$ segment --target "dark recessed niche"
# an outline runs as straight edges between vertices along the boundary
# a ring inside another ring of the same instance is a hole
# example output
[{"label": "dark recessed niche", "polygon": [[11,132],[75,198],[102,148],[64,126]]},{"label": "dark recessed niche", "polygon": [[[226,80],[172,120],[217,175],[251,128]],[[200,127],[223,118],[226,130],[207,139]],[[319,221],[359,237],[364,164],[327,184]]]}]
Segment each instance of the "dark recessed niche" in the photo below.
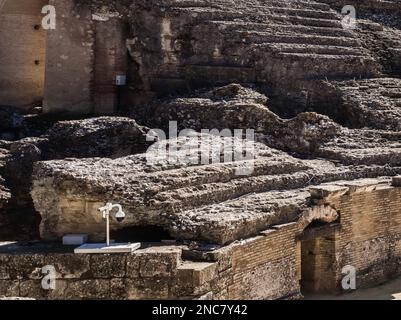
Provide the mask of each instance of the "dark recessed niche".
[{"label": "dark recessed niche", "polygon": [[159,242],[163,240],[171,240],[173,239],[166,230],[161,227],[155,226],[132,226],[134,227],[129,227],[119,230],[115,230],[111,232],[112,239],[113,239],[119,242]]},{"label": "dark recessed niche", "polygon": [[36,60],[34,61],[35,65],[39,65],[40,63],[40,61],[38,60]]},{"label": "dark recessed niche", "polygon": [[34,24],[34,30],[39,30],[40,29],[40,25],[36,24],[35,26]]}]

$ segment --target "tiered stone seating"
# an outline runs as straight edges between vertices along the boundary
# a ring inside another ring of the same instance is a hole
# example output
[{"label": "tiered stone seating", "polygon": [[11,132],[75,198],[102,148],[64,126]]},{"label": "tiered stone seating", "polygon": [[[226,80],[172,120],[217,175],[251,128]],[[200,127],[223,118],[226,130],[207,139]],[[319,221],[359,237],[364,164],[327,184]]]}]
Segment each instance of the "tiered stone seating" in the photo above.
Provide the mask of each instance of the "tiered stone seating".
[{"label": "tiered stone seating", "polygon": [[[339,166],[324,160],[300,160],[278,151],[255,143],[256,153],[253,172],[249,175],[237,175],[235,169],[243,167],[248,162],[240,161],[199,165],[162,162],[151,165],[147,162],[151,154],[141,154],[113,160],[102,158],[64,160],[43,162],[37,164],[32,194],[36,208],[42,214],[41,234],[44,239],[56,239],[65,233],[74,232],[88,233],[92,236],[101,238],[104,232],[97,209],[107,195],[109,199],[117,199],[125,208],[127,217],[121,224],[113,223],[112,228],[116,230],[132,226],[155,225],[163,227],[177,239],[190,239],[223,244],[255,235],[269,226],[296,220],[304,207],[308,206],[309,194],[302,188],[325,182],[387,175],[401,171],[396,162],[394,167],[380,166]],[[198,156],[198,140],[194,136],[195,148],[181,148],[191,141],[184,138],[177,141],[165,140],[162,145],[177,145],[177,157],[190,154]],[[229,141],[225,138],[213,137],[211,141]]]},{"label": "tiered stone seating", "polygon": [[401,130],[401,80],[390,78],[380,78],[378,79],[371,79],[356,81],[339,82],[335,84],[340,92],[341,96],[342,108],[348,113],[350,123],[347,124],[356,127],[367,127],[399,131]]},{"label": "tiered stone seating", "polygon": [[401,9],[401,3],[397,0],[366,0],[360,1],[356,0],[352,1],[348,0],[318,0],[321,2],[337,7],[348,5],[354,5],[358,10],[362,9],[365,10],[369,10],[376,11],[380,13],[392,13],[397,11]]},{"label": "tiered stone seating", "polygon": [[[277,87],[287,83],[289,78],[302,80],[311,78],[360,77],[378,75],[378,66],[368,52],[362,46],[355,33],[342,28],[341,15],[330,9],[329,5],[313,1],[241,0],[195,1],[169,1],[166,7],[166,16],[172,20],[172,37],[190,39],[188,52],[184,55],[178,51],[174,53],[180,58],[175,77],[179,78],[183,76],[187,81],[215,83],[240,82],[266,82]],[[156,77],[169,80],[172,74],[172,68],[170,67]]]}]

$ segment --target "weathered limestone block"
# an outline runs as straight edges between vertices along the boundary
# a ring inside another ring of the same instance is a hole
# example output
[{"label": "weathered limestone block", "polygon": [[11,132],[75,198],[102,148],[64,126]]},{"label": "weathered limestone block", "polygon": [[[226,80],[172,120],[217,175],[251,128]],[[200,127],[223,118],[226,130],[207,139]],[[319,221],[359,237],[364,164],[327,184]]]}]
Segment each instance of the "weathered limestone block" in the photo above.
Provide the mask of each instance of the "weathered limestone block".
[{"label": "weathered limestone block", "polygon": [[142,278],[132,279],[126,279],[125,284],[125,290],[127,295],[127,299],[132,300],[160,299],[164,300],[170,298],[169,293],[169,288],[171,279],[161,278],[157,278],[155,277],[151,279]]},{"label": "weathered limestone block", "polygon": [[[289,191],[272,191],[243,196],[237,199],[227,201],[217,204],[210,205],[184,211],[177,215],[170,214],[169,217],[172,228],[170,232],[174,236],[178,238],[201,239],[209,240],[211,242],[226,243],[231,242],[237,239],[243,239],[254,235],[270,226],[296,220],[300,215],[303,209],[308,205],[309,195],[307,192],[300,190],[291,190]],[[207,233],[204,231],[209,225]]]},{"label": "weathered limestone block", "polygon": [[[177,272],[177,268],[181,263],[181,257],[182,249],[178,247],[152,248],[151,247],[146,249],[141,250],[134,255],[128,256],[127,260],[130,260],[127,265],[130,266],[130,261],[131,263],[135,260],[139,260],[139,276],[144,278],[161,277],[170,277],[174,276]],[[131,277],[131,273],[126,276]],[[135,271],[132,276],[135,277]]]},{"label": "weathered limestone block", "polygon": [[126,257],[119,255],[92,255],[90,261],[91,259],[91,264],[90,269],[92,274],[94,278],[101,279],[122,278],[126,276]]},{"label": "weathered limestone block", "polygon": [[253,89],[243,87],[237,84],[232,84],[217,88],[211,91],[197,93],[194,97],[178,98],[157,102],[152,112],[151,122],[156,126],[166,129],[170,121],[177,121],[180,129],[193,129],[199,131],[207,129],[230,130],[240,129],[244,130],[251,129],[256,131],[258,140],[274,148],[301,154],[311,154],[325,141],[330,140],[339,133],[341,128],[327,117],[314,113],[302,113],[291,119],[286,120],[282,119],[271,111],[266,106],[268,99],[265,95],[259,93]]},{"label": "weathered limestone block", "polygon": [[211,290],[211,282],[218,277],[217,267],[217,263],[201,262],[186,261],[178,268],[178,272],[175,278],[175,282],[172,288],[173,296],[195,297],[205,294]]},{"label": "weathered limestone block", "polygon": [[168,120],[177,121],[180,129],[184,129],[191,128],[198,131],[202,129],[253,129],[259,132],[266,132],[266,124],[278,125],[278,117],[265,106],[268,100],[266,96],[252,89],[243,87],[237,84],[231,84],[226,86],[217,88],[211,91],[204,92],[200,92],[192,97],[186,97],[162,101],[155,103],[152,120],[156,125],[164,127],[168,124]]},{"label": "weathered limestone block", "polygon": [[45,159],[58,159],[70,157],[82,158],[87,157],[105,157],[116,158],[145,151],[147,145],[145,137],[147,131],[146,128],[139,125],[132,119],[120,117],[101,117],[92,119],[69,121],[61,121],[54,125],[45,135],[48,140],[45,153]]},{"label": "weathered limestone block", "polygon": [[71,157],[77,158],[94,157],[105,157],[116,158],[122,156],[143,152],[146,148],[145,128],[141,127],[133,120],[127,118],[111,117],[102,117],[93,119],[70,121],[61,121],[56,124],[43,136],[39,138],[27,138],[13,143],[10,147],[10,154],[6,160],[5,171],[5,177],[12,188],[14,197],[21,201],[30,202],[30,198],[29,191],[31,186],[32,164],[41,160],[60,159]]},{"label": "weathered limestone block", "polygon": [[[146,128],[138,125],[133,119],[118,117],[102,117],[83,120],[63,121],[57,123],[41,137],[27,138],[14,142],[8,146],[9,152],[0,148],[0,173],[5,179],[12,195],[10,202],[13,209],[21,214],[21,218],[12,213],[16,220],[11,223],[26,226],[30,229],[25,233],[35,233],[33,229],[37,229],[38,217],[34,213],[30,192],[32,181],[32,169],[35,162],[43,160],[56,159],[62,159],[68,157],[80,158],[89,157],[105,157],[114,158],[142,152],[146,150]],[[16,230],[12,232],[15,236],[22,231]]]},{"label": "weathered limestone block", "polygon": [[326,223],[331,223],[337,221],[340,216],[338,212],[335,209],[328,205],[320,205],[310,208],[306,209],[302,214],[301,218],[298,222],[299,228],[301,232],[310,224],[315,221],[318,221]]},{"label": "weathered limestone block", "polygon": [[[247,148],[254,147],[254,161],[232,158],[228,163],[217,163],[199,166],[199,152],[212,150],[207,148],[199,150],[199,137],[207,138],[206,145],[214,144],[213,154],[220,160],[221,148],[224,144],[243,143],[236,139],[204,135],[196,135],[190,138],[179,138],[176,145],[172,140],[163,141],[147,154],[115,159],[74,159],[37,163],[32,194],[36,209],[42,214],[41,233],[45,239],[55,239],[70,231],[88,233],[96,237],[104,236],[104,224],[97,209],[107,201],[122,203],[128,217],[121,223],[112,223],[112,229],[121,229],[128,226],[153,225],[162,226],[179,237],[202,238],[210,241],[223,242],[232,241],[237,235],[246,236],[249,232],[253,233],[265,223],[272,221],[279,205],[275,204],[265,207],[266,212],[257,208],[263,202],[263,196],[249,199],[249,213],[240,212],[241,202],[220,207],[195,210],[203,206],[224,201],[256,191],[263,191],[268,179],[273,189],[276,175],[293,173],[310,168],[307,164],[261,144],[248,142]],[[157,151],[172,145],[179,146],[175,158],[163,159]],[[279,220],[293,216],[292,210],[297,207],[289,205],[287,209],[282,209]],[[188,163],[173,160],[188,160],[187,155],[196,156],[196,162]],[[280,181],[281,186],[291,184],[289,176]],[[249,226],[245,228],[241,221],[249,219]],[[231,214],[233,207],[238,209]]]},{"label": "weathered limestone block", "polygon": [[67,300],[76,299],[108,299],[110,295],[110,280],[104,279],[90,279],[86,280],[77,280],[69,282],[67,287],[62,297]]},{"label": "weathered limestone block", "polygon": [[88,277],[88,274],[91,274],[91,268],[90,257],[86,255],[78,255],[70,253],[66,253],[62,254],[58,253],[47,253],[44,258],[44,265],[50,265],[55,267],[56,273],[56,279],[60,280],[67,279],[79,279]]},{"label": "weathered limestone block", "polygon": [[314,199],[324,199],[328,198],[339,197],[345,194],[349,191],[349,188],[345,186],[341,186],[329,184],[327,185],[322,185],[310,188],[309,191]]},{"label": "weathered limestone block", "polygon": [[32,166],[34,162],[39,161],[43,158],[43,154],[42,149],[45,145],[47,141],[46,139],[38,138],[26,138],[13,143],[10,148],[9,156],[6,158],[6,162],[4,170],[4,176],[9,186],[10,186],[15,204],[24,207],[29,206],[30,200],[29,192],[31,185]]}]

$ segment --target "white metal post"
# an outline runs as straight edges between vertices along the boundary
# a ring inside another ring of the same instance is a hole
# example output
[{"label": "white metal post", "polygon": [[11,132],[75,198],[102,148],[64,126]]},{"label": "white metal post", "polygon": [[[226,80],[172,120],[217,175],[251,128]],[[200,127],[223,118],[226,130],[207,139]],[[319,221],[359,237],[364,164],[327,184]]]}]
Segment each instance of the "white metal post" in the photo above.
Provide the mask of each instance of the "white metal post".
[{"label": "white metal post", "polygon": [[106,214],[106,244],[108,248],[110,245],[110,215],[108,211]]}]

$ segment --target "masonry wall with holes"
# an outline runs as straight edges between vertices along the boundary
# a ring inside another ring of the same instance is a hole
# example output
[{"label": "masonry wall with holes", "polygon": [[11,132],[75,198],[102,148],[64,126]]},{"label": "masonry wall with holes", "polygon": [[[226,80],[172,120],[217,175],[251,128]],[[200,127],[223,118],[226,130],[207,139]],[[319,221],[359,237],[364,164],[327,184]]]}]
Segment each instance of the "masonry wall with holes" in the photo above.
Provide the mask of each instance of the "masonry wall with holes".
[{"label": "masonry wall with holes", "polygon": [[41,28],[41,21],[43,17],[41,13],[42,7],[47,4],[48,0],[1,0],[0,6],[0,105],[11,105],[20,107],[26,109],[37,103],[41,103],[43,98],[45,66],[46,31]]}]

